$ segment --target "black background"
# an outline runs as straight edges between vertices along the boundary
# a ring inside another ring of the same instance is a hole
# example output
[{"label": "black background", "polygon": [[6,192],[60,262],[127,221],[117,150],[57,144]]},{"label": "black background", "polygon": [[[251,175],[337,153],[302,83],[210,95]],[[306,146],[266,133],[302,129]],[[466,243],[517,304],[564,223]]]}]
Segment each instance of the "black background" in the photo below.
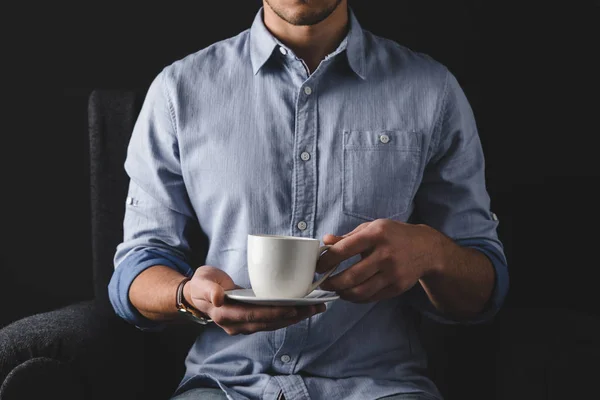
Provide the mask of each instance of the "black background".
[{"label": "black background", "polygon": [[[417,1],[349,0],[363,27],[437,59],[456,75],[472,104],[486,156],[486,171],[493,208],[500,218],[499,232],[509,259],[511,288],[506,307],[566,307],[600,315],[598,281],[600,236],[599,95],[600,6],[597,1],[555,3],[545,2]],[[129,4],[98,2],[32,7],[3,15],[5,45],[2,52],[4,84],[2,135],[2,236],[0,258],[0,326],[21,317],[92,297],[86,112],[87,97],[93,88],[145,88],[165,65],[221,39],[232,36],[249,27],[260,4],[259,0],[230,2],[185,1]]]}]

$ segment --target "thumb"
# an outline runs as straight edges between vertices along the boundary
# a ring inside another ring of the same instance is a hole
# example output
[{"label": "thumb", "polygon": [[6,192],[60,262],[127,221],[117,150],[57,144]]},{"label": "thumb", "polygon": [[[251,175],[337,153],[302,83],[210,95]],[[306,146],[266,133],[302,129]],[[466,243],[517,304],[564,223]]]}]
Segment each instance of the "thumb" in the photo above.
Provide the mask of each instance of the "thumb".
[{"label": "thumb", "polygon": [[217,307],[221,307],[225,301],[225,290],[235,289],[237,287],[230,276],[223,271],[217,268],[209,266],[202,266],[197,269],[192,280],[194,283],[194,288],[193,297],[206,301]]}]

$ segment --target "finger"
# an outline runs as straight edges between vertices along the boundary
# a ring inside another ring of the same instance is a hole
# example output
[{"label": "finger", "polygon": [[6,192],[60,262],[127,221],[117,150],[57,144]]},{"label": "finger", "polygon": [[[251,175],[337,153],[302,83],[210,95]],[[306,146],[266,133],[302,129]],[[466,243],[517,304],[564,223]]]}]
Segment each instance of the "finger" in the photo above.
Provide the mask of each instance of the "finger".
[{"label": "finger", "polygon": [[217,268],[209,266],[203,266],[198,268],[194,274],[191,281],[192,287],[191,293],[193,299],[206,301],[216,307],[221,307],[225,301],[225,290],[234,289],[238,287],[227,273]]},{"label": "finger", "polygon": [[265,331],[272,331],[281,329],[297,323],[301,320],[287,320],[287,321],[255,323],[250,323],[226,326],[222,328],[230,335],[236,335],[241,334],[246,335],[258,332]]},{"label": "finger", "polygon": [[231,324],[228,324],[222,327],[229,335],[242,334],[249,334],[261,331],[270,331],[280,329],[297,323],[305,319],[313,316],[326,310],[325,304],[322,304],[317,306],[299,307],[301,309],[298,315],[293,318],[283,320],[267,322],[259,322]]},{"label": "finger", "polygon": [[300,307],[298,308],[305,309],[305,313],[312,314],[317,314],[326,311],[326,305],[323,303],[319,304],[318,304],[307,306]]},{"label": "finger", "polygon": [[359,232],[370,225],[373,222],[366,222],[359,225],[354,229],[350,232],[344,235],[343,236],[343,237],[347,237]]},{"label": "finger", "polygon": [[[327,245],[333,245],[342,240],[343,240],[343,236],[338,236],[331,234],[326,234],[323,238],[323,243]],[[324,273],[328,271],[330,269],[325,265],[324,265],[322,260],[323,256],[322,256],[317,260],[316,271],[318,273]],[[325,254],[328,250],[327,251],[322,254]]]},{"label": "finger", "polygon": [[263,331],[272,331],[281,329],[298,323],[307,318],[306,316],[302,318],[298,318],[274,322],[248,323],[245,324],[229,325],[222,328],[230,335],[244,334],[245,335]]},{"label": "finger", "polygon": [[388,291],[393,287],[387,274],[383,273],[377,273],[371,278],[357,286],[337,292],[342,299],[357,303],[365,303],[371,301],[373,301],[380,292],[384,290]]},{"label": "finger", "polygon": [[323,243],[327,245],[332,245],[338,242],[344,238],[353,235],[353,234],[358,232],[365,228],[371,224],[371,222],[367,222],[357,226],[355,229],[348,233],[341,236],[336,235],[332,234],[328,234],[324,235],[323,239]]},{"label": "finger", "polygon": [[335,275],[327,279],[321,284],[321,288],[324,290],[339,292],[360,285],[379,272],[378,264],[374,255],[366,257],[342,272]]},{"label": "finger", "polygon": [[343,239],[343,238],[344,237],[331,234],[325,234],[323,238],[323,243],[326,245],[332,245],[338,242]]},{"label": "finger", "polygon": [[238,303],[229,303],[212,312],[211,318],[220,325],[225,325],[245,323],[262,323],[275,322],[289,319],[293,319],[298,317],[303,318],[316,312],[315,308],[299,307],[289,307],[261,306]]},{"label": "finger", "polygon": [[371,238],[367,235],[362,233],[363,229],[361,232],[357,232],[349,236],[344,238],[333,245],[319,258],[317,265],[317,271],[322,272],[327,271],[345,260],[368,250],[373,246]]}]

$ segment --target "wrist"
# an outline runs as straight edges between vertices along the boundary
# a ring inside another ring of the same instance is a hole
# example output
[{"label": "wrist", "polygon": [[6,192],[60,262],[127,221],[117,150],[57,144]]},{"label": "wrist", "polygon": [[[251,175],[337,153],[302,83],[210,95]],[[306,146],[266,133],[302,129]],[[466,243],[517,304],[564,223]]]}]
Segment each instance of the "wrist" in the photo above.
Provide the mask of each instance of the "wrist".
[{"label": "wrist", "polygon": [[191,288],[189,284],[191,278],[187,277],[182,279],[178,285],[176,293],[176,306],[177,310],[191,319],[195,322],[205,325],[210,322],[212,322],[208,315],[198,310],[192,303]]},{"label": "wrist", "polygon": [[427,227],[430,238],[428,241],[431,244],[430,249],[430,258],[424,274],[423,273],[423,278],[433,277],[443,275],[447,267],[448,263],[452,258],[457,246],[449,237],[431,227]]},{"label": "wrist", "polygon": [[184,282],[183,286],[182,291],[183,296],[182,301],[186,307],[191,308],[198,314],[204,317],[208,318],[208,314],[202,311],[194,304],[192,295],[191,290],[191,279],[189,279]]}]

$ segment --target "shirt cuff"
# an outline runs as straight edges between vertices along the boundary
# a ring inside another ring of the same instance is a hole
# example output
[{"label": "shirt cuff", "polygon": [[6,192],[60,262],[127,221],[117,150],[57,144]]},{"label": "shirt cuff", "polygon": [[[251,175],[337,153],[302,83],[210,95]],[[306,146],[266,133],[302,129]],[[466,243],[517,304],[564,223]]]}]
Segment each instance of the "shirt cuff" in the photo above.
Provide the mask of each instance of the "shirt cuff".
[{"label": "shirt cuff", "polygon": [[[188,264],[182,260],[165,251],[155,249],[145,248],[132,251],[115,269],[108,286],[109,296],[110,301],[117,315],[142,330],[158,331],[164,329],[165,324],[151,320],[145,317],[134,307],[129,298],[129,290],[132,283],[139,274],[148,268],[158,265],[163,265],[178,271],[186,276],[190,276],[194,273],[192,269]],[[175,302],[175,292],[173,296]]]}]

